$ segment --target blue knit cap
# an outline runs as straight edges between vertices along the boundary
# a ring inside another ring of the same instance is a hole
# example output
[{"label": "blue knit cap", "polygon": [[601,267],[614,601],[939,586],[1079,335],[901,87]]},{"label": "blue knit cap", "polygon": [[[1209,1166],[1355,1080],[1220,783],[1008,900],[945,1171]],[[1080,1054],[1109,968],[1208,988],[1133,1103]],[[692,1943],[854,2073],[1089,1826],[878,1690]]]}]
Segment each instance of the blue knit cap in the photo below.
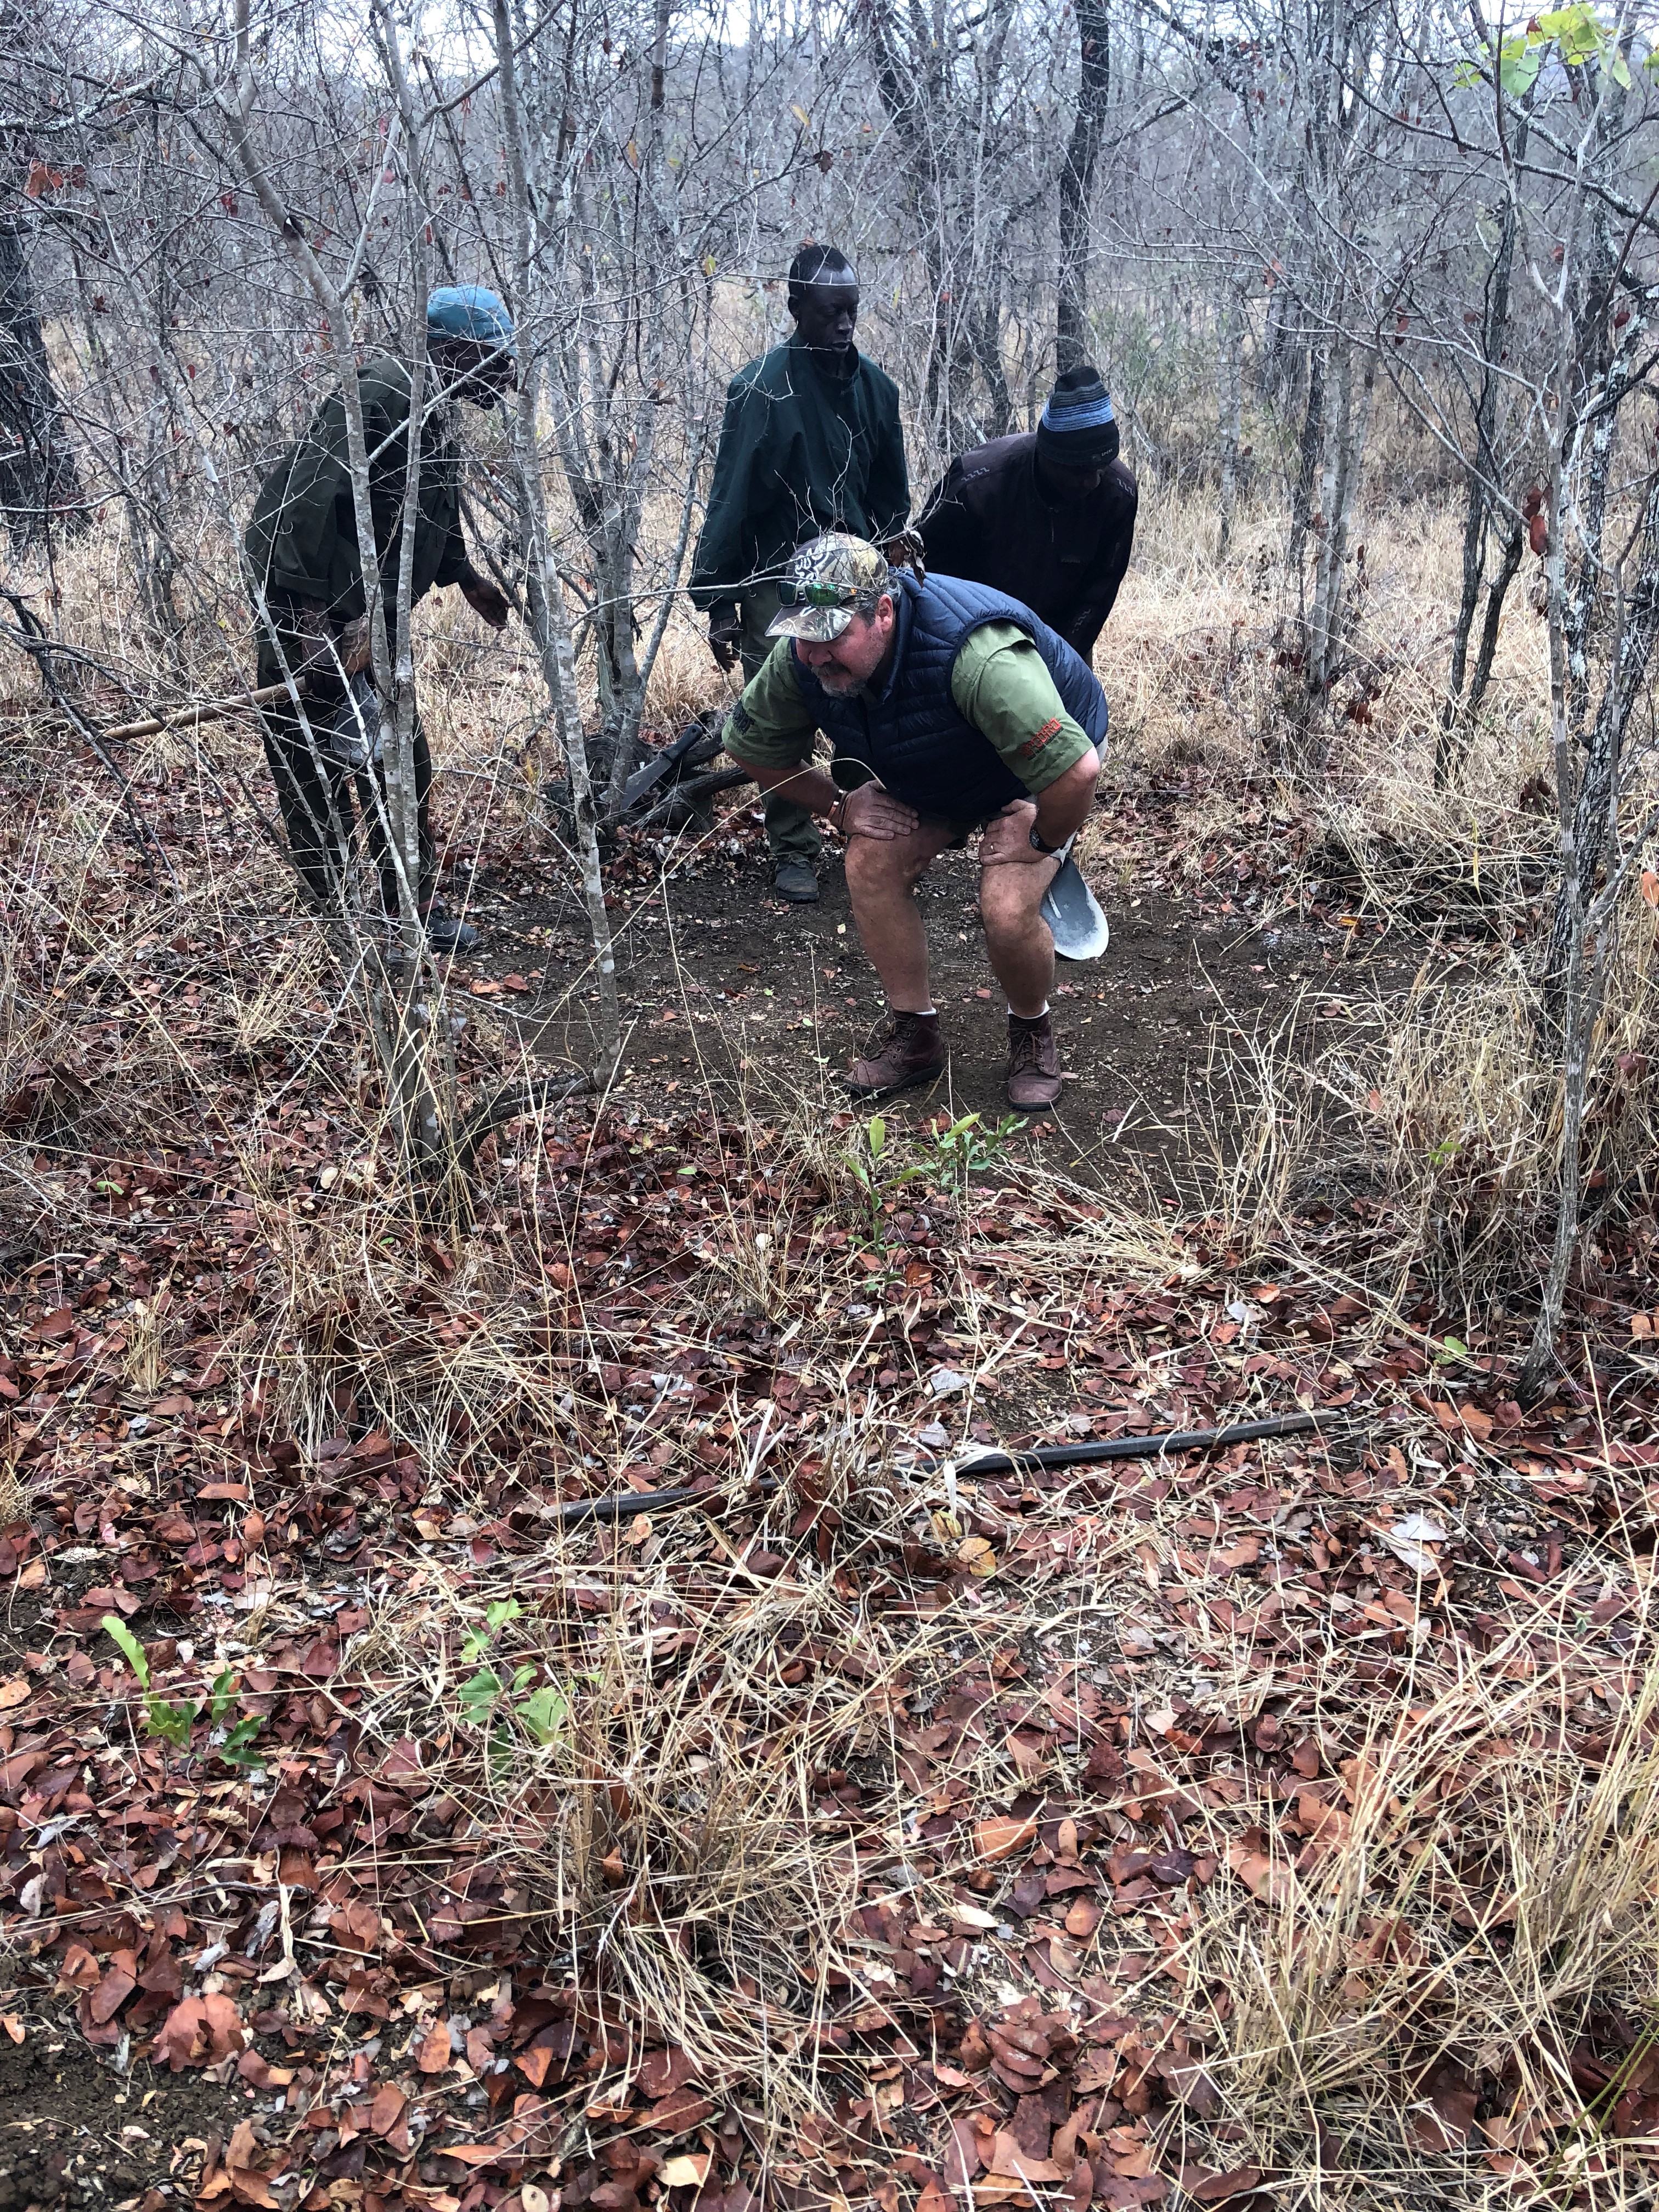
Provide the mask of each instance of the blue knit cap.
[{"label": "blue knit cap", "polygon": [[510,354],[515,351],[514,325],[504,303],[495,292],[479,285],[445,286],[430,291],[426,306],[428,337],[450,337],[470,340]]},{"label": "blue knit cap", "polygon": [[1078,469],[1103,466],[1117,457],[1121,442],[1111,402],[1095,368],[1086,363],[1062,373],[1040,420],[1036,434],[1039,452],[1059,466]]}]

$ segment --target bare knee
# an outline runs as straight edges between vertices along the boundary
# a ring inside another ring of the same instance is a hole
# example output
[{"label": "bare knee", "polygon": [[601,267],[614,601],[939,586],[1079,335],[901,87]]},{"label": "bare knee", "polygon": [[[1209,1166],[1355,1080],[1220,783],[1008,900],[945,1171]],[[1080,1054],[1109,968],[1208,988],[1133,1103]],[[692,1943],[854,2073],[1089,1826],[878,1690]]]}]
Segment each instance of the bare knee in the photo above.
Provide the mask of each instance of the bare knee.
[{"label": "bare knee", "polygon": [[911,854],[898,841],[886,841],[866,837],[854,837],[847,846],[845,872],[849,891],[853,897],[888,895],[911,890],[925,869],[926,861]]},{"label": "bare knee", "polygon": [[1033,899],[1030,884],[1008,879],[1026,873],[1021,869],[986,870],[981,876],[979,902],[980,912],[988,940],[1000,943],[1019,943],[1033,937],[1041,926],[1040,896]]}]

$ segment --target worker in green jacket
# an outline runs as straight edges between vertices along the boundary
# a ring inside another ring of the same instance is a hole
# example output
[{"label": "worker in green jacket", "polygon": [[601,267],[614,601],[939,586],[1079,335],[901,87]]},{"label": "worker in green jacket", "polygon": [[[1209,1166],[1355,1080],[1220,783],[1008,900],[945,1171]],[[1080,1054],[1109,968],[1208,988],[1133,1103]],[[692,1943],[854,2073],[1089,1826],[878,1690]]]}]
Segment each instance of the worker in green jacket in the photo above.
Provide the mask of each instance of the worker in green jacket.
[{"label": "worker in green jacket", "polygon": [[[386,831],[384,772],[377,758],[379,726],[343,401],[336,392],[264,483],[245,537],[257,625],[260,687],[291,680],[303,696],[264,708],[264,744],[292,854],[308,894],[319,910],[340,909],[348,878],[355,830],[353,792],[388,915],[398,910],[398,875]],[[487,409],[515,381],[513,323],[501,300],[481,286],[434,289],[428,303],[428,373],[424,381],[411,601],[453,584],[494,629],[504,628],[509,610],[505,596],[472,568],[461,527],[457,398]],[[407,470],[411,380],[403,362],[380,355],[358,370],[386,635],[393,635]],[[414,754],[422,878],[417,896],[429,944],[437,952],[467,952],[477,943],[477,930],[446,915],[432,896],[436,860],[428,829],[429,749],[417,718]]]},{"label": "worker in green jacket", "polygon": [[[896,536],[908,517],[909,489],[896,385],[853,344],[860,297],[856,273],[845,255],[832,246],[803,246],[788,270],[788,308],[797,327],[791,338],[741,369],[730,384],[706,515],[690,583],[694,603],[708,614],[710,647],[722,670],[740,661],[747,682],[772,650],[768,630],[780,605],[779,588],[795,550],[825,532],[840,531],[878,544]],[[809,810],[778,793],[766,799],[765,818],[778,895],[795,903],[816,903],[822,839]]]}]

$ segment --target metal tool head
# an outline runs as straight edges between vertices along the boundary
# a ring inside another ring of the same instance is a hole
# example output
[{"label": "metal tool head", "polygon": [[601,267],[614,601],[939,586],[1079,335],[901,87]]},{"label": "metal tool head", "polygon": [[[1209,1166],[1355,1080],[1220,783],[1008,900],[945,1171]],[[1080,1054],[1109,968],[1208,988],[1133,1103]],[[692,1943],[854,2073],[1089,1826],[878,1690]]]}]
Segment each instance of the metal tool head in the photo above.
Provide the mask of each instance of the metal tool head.
[{"label": "metal tool head", "polygon": [[1042,898],[1041,910],[1053,934],[1056,955],[1073,962],[1097,959],[1107,949],[1110,936],[1107,921],[1068,850],[1060,867]]}]

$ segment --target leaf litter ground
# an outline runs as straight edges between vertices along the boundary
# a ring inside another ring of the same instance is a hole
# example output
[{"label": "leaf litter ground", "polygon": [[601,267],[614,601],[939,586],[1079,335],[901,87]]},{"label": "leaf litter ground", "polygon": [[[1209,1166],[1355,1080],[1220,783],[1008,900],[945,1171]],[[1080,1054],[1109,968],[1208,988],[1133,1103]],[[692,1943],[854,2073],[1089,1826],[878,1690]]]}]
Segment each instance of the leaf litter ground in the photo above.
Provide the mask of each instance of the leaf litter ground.
[{"label": "leaf litter ground", "polygon": [[[465,1234],[400,1210],[364,1121],[372,1098],[325,957],[303,931],[149,895],[131,855],[79,887],[37,873],[12,948],[35,1042],[4,1109],[24,1197],[10,1214],[0,1802],[9,1984],[0,2033],[27,2143],[0,2172],[12,2202],[520,2212],[795,2207],[1313,2202],[1339,2175],[1360,2203],[1641,2202],[1659,2123],[1659,2060],[1650,2036],[1656,1778],[1648,1609],[1658,1464],[1650,1367],[1625,1352],[1637,1298],[1587,1301],[1580,1376],[1523,1413],[1498,1350],[1464,1341],[1413,1279],[1367,1290],[1364,1219],[1319,1206],[1278,1254],[1165,1203],[1139,1219],[1097,1178],[1059,1175],[1030,1132],[969,1175],[913,1112],[873,1205],[845,1170],[869,1135],[816,1086],[662,1066],[495,1142]],[[974,1476],[972,1449],[1217,1425],[1305,1405],[1332,1416],[1320,1438],[1024,1477]],[[564,1528],[561,1502],[690,1482],[718,1510]],[[213,810],[179,793],[149,809],[180,872],[213,851]],[[507,1030],[474,1014],[457,1046],[464,1075],[488,1079]],[[143,1647],[143,1688],[103,1625],[112,1617]]]}]

